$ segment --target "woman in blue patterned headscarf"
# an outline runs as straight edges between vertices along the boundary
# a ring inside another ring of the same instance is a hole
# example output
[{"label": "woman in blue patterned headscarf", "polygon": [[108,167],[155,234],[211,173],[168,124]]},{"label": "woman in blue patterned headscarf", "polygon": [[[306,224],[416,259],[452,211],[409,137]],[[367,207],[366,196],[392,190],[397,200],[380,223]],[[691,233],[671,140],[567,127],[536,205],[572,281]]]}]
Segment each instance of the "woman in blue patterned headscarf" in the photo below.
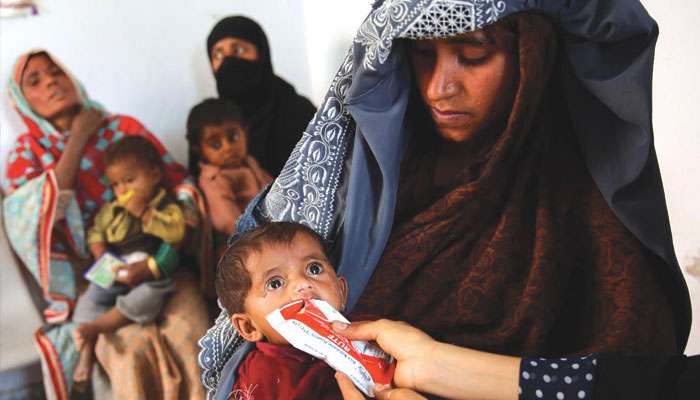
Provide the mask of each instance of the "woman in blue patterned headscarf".
[{"label": "woman in blue patterned headscarf", "polygon": [[[239,222],[239,232],[270,219],[302,222],[321,234],[338,257],[339,273],[349,281],[349,307],[413,323],[439,340],[503,354],[551,356],[606,351],[682,352],[688,337],[690,310],[687,290],[674,255],[660,175],[653,146],[650,112],[653,51],[658,29],[639,2],[608,0],[582,1],[388,0],[377,2],[359,30],[351,50],[331,86],[328,95],[273,186],[259,196]],[[206,386],[228,385],[217,380],[224,365],[204,360],[227,359],[235,345],[224,316],[202,343]],[[239,357],[232,357],[222,375],[229,377]]]}]

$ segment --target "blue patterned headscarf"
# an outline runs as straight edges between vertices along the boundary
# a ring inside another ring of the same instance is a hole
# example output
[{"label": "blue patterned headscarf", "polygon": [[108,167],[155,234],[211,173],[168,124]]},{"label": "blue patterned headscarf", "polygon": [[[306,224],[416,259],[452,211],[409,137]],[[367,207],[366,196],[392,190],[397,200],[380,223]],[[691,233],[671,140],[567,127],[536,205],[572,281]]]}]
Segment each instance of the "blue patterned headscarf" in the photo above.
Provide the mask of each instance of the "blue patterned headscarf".
[{"label": "blue patterned headscarf", "polygon": [[[319,109],[279,175],[270,188],[259,195],[239,221],[238,230],[243,233],[264,221],[295,221],[311,227],[330,243],[339,258],[338,270],[349,282],[349,308],[354,306],[372,274],[383,251],[392,228],[401,161],[407,139],[406,112],[412,83],[408,61],[400,39],[425,39],[449,37],[480,29],[514,13],[534,12],[546,15],[560,29],[562,45],[568,64],[562,68],[567,104],[587,167],[609,206],[630,231],[647,247],[669,264],[678,290],[678,307],[688,307],[688,296],[674,253],[662,185],[653,143],[651,119],[651,83],[654,47],[658,33],[657,25],[637,0],[386,0],[376,2],[360,27],[351,47]],[[199,358],[204,370],[203,379],[212,397],[217,386],[229,385],[218,380],[227,361],[228,372],[240,357],[241,352],[230,358],[238,342],[227,318],[220,318],[201,343],[204,348]]]}]

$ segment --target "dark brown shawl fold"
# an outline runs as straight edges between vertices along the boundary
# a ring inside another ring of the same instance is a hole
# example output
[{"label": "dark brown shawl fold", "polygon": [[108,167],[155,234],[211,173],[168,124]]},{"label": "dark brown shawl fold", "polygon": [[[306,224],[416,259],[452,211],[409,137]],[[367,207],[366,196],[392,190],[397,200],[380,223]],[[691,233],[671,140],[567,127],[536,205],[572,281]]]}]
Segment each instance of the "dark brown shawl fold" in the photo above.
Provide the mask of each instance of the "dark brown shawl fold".
[{"label": "dark brown shawl fold", "polygon": [[435,160],[443,156],[438,150],[428,152],[424,146],[411,145],[402,167],[396,221],[385,252],[355,310],[411,322],[443,342],[506,354],[552,356],[603,351],[678,352],[670,296],[660,277],[667,268],[664,261],[645,248],[611,211],[588,173],[566,114],[566,106],[554,82],[555,68],[563,58],[558,59],[556,33],[549,22],[537,15],[518,15],[515,20],[519,35],[520,82],[507,126],[482,160],[465,160],[462,174],[447,188],[438,187],[433,182]]}]

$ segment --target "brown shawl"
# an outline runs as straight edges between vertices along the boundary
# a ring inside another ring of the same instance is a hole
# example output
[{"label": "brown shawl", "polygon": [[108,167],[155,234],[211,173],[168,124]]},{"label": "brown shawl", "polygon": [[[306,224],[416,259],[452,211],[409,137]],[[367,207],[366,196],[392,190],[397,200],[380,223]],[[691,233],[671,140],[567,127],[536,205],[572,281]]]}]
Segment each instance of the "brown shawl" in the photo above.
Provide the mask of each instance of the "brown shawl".
[{"label": "brown shawl", "polygon": [[387,247],[355,310],[414,323],[441,341],[505,354],[550,356],[603,351],[678,351],[669,288],[661,283],[668,266],[639,242],[611,211],[591,178],[581,156],[555,79],[557,66],[562,64],[557,44],[557,33],[548,21],[537,15],[518,15],[514,21],[518,31],[520,82],[506,127],[481,160],[462,160],[463,170],[446,188],[434,183],[436,160],[446,156],[434,146],[432,151],[423,143],[428,136],[434,143],[440,140],[434,132],[412,141],[402,167],[395,223]]},{"label": "brown shawl", "polygon": [[104,369],[110,383],[111,395],[97,393],[97,398],[104,396],[118,400],[122,399],[137,400],[150,400],[154,399],[169,400],[206,399],[206,393],[200,379],[201,372],[197,358],[199,338],[205,334],[209,324],[204,301],[198,288],[198,279],[183,270],[177,272],[174,278],[177,288],[161,313],[162,320],[144,325],[130,324],[113,333],[100,335],[95,351],[97,358]]}]

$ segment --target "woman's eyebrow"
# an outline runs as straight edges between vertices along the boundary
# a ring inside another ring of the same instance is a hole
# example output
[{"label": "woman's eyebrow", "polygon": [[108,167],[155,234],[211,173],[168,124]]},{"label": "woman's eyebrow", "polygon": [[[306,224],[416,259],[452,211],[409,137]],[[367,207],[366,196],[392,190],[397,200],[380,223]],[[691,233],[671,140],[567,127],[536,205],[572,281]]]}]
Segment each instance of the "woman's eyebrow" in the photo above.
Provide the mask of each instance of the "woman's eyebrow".
[{"label": "woman's eyebrow", "polygon": [[38,76],[38,71],[34,70],[36,71],[32,71],[28,74],[23,75],[22,78],[22,82],[25,83],[29,80]]},{"label": "woman's eyebrow", "polygon": [[482,46],[486,46],[494,44],[492,38],[487,35],[468,35],[466,36],[458,36],[447,38],[446,41],[451,44],[466,45]]}]

